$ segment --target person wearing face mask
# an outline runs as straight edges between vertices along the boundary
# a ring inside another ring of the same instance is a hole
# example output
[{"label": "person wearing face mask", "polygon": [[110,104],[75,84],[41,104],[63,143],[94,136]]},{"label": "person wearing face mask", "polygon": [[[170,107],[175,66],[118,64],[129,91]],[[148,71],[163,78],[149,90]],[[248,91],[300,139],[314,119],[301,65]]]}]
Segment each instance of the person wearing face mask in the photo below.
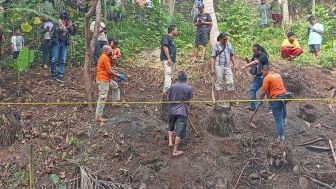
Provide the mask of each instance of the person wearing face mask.
[{"label": "person wearing face mask", "polygon": [[122,77],[119,73],[115,71],[111,65],[112,49],[109,45],[105,45],[104,47],[103,45],[103,52],[100,57],[97,64],[96,75],[96,81],[98,85],[99,95],[96,111],[95,116],[96,121],[99,122],[104,122],[108,120],[104,118],[103,119],[102,113],[103,115],[103,111],[110,87],[112,88],[112,102],[116,102],[120,101],[120,90],[116,81],[112,80],[116,77]]}]

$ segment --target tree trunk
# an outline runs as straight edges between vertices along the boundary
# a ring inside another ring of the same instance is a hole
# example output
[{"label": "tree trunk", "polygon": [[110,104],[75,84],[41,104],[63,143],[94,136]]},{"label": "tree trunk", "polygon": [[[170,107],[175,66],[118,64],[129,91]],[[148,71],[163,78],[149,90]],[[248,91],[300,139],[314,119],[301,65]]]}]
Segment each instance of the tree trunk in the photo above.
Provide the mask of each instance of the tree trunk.
[{"label": "tree trunk", "polygon": [[169,6],[169,13],[172,17],[174,13],[174,10],[175,0],[169,0],[168,4]]},{"label": "tree trunk", "polygon": [[315,11],[316,1],[314,0],[312,0],[312,13],[315,17]]},{"label": "tree trunk", "polygon": [[104,17],[106,20],[107,16],[107,0],[102,0],[103,2],[104,7],[103,5],[104,8]]},{"label": "tree trunk", "polygon": [[288,4],[288,0],[283,0],[283,24],[286,25],[289,23],[289,15]]},{"label": "tree trunk", "polygon": [[[92,88],[91,69],[92,59],[95,48],[95,44],[97,39],[99,27],[100,26],[101,14],[101,0],[96,0],[90,9],[85,15],[85,50],[86,48],[85,55],[85,62],[83,71],[84,79],[84,83],[86,90],[88,100],[89,104],[89,109],[92,110],[93,105],[89,102],[93,102],[93,92]],[[90,19],[93,15],[95,11],[96,13],[96,19],[95,26],[93,34],[91,39],[91,33],[89,27],[90,23]]]},{"label": "tree trunk", "polygon": [[234,117],[233,112],[230,107],[228,108],[224,108],[217,106],[215,106],[210,115],[209,118],[208,132],[212,133],[211,134],[223,137],[227,137],[231,135],[236,129],[234,123]]}]

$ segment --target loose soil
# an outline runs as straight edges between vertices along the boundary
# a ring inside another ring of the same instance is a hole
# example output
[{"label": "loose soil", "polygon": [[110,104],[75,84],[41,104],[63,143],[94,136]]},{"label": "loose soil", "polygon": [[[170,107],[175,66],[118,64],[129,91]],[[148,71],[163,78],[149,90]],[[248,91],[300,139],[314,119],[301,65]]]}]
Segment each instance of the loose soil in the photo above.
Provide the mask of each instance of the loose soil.
[{"label": "loose soil", "polygon": [[[166,124],[161,118],[161,105],[144,103],[125,105],[118,109],[106,104],[105,115],[109,120],[103,127],[94,122],[94,111],[90,111],[86,105],[0,105],[0,115],[11,116],[18,113],[21,115],[20,130],[13,145],[0,147],[0,188],[9,188],[13,186],[20,188],[27,188],[24,177],[16,174],[28,170],[30,146],[33,146],[33,155],[36,185],[39,188],[51,186],[50,174],[65,175],[64,181],[79,177],[79,166],[85,166],[97,175],[100,179],[125,184],[131,187],[186,189],[191,188],[233,188],[240,177],[236,188],[245,189],[259,188],[294,189],[301,188],[299,181],[303,175],[308,175],[336,187],[336,169],[330,152],[312,151],[297,145],[320,138],[326,139],[314,144],[329,147],[327,140],[332,140],[336,146],[336,122],[329,102],[319,101],[302,101],[288,103],[289,120],[286,129],[286,148],[291,152],[287,154],[288,164],[280,167],[268,166],[268,154],[272,150],[271,145],[277,137],[273,119],[266,105],[259,110],[254,119],[257,129],[250,127],[249,120],[252,113],[243,109],[248,104],[240,103],[238,107],[233,107],[236,129],[229,137],[219,137],[208,133],[209,118],[212,108],[209,104],[203,103],[192,104],[191,120],[200,134],[196,136],[192,129],[188,127],[187,136],[181,147],[185,153],[179,157],[173,157],[166,136]],[[82,102],[86,100],[81,68],[67,68],[65,84],[48,81],[49,71],[38,68],[32,69],[23,75],[21,97],[17,96],[17,83],[14,71],[3,67],[0,76],[0,101],[5,102]],[[287,87],[296,93],[298,98],[329,98],[336,85],[335,71],[305,66],[298,68],[287,62],[278,62],[273,65],[276,70],[290,75],[286,80]],[[150,65],[125,68],[131,79],[122,88],[130,101],[148,101],[153,102],[162,100],[162,70],[159,63],[154,67]],[[206,100],[211,102],[211,81],[205,65],[179,65],[178,69],[187,69],[190,74],[190,82],[194,91],[194,100],[199,101]],[[237,94],[236,99],[247,99],[248,88],[251,78],[246,70],[235,72]],[[305,120],[302,112],[308,112],[314,119]],[[313,184],[312,188],[323,188]]]}]

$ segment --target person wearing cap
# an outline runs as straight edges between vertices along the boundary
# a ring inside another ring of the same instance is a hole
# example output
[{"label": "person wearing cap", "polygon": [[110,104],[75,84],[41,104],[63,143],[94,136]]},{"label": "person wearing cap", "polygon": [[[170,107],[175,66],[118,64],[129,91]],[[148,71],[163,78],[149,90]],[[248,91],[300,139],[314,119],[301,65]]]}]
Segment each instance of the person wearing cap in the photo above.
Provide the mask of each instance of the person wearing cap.
[{"label": "person wearing cap", "polygon": [[120,90],[116,81],[113,80],[114,77],[120,77],[120,74],[113,70],[113,66],[112,68],[110,61],[110,57],[112,56],[112,49],[110,46],[106,45],[104,46],[103,47],[103,52],[100,57],[97,64],[96,75],[96,81],[98,85],[99,95],[98,101],[96,109],[95,118],[97,122],[104,122],[108,120],[104,118],[103,119],[102,113],[103,115],[103,110],[105,106],[105,103],[107,99],[109,88],[110,86],[112,89],[112,102],[116,102],[120,101]]},{"label": "person wearing cap", "polygon": [[176,45],[173,38],[177,35],[177,29],[175,25],[170,25],[168,28],[168,34],[167,34],[162,37],[161,44],[161,50],[160,59],[162,62],[164,70],[164,77],[163,92],[164,98],[166,95],[167,90],[171,87],[172,78],[174,74],[175,70],[176,56]]},{"label": "person wearing cap", "polygon": [[[262,73],[264,76],[264,78],[262,86],[260,95],[260,99],[264,99],[267,94],[268,98],[272,99],[276,99],[281,95],[285,94],[287,91],[284,85],[283,79],[282,79],[281,75],[271,70],[270,69],[269,65],[264,65],[262,68]],[[269,107],[271,108],[275,122],[276,127],[278,136],[278,142],[283,142],[285,138],[285,127],[287,120],[287,109],[286,104],[284,101],[278,100],[280,101],[270,101],[269,103]]]},{"label": "person wearing cap", "polygon": [[310,26],[308,26],[308,35],[309,33],[308,41],[309,49],[312,54],[314,57],[315,58],[319,58],[320,54],[321,45],[322,41],[322,35],[324,32],[324,27],[322,24],[318,23],[317,18],[314,16],[310,16],[309,18]]},{"label": "person wearing cap", "polygon": [[121,56],[121,51],[118,47],[119,41],[117,39],[114,39],[110,40],[110,45],[112,49],[112,54],[114,55],[110,58],[112,59],[111,61],[112,67],[117,66],[118,62],[118,60]]},{"label": "person wearing cap", "polygon": [[226,33],[220,33],[220,34],[217,38],[218,43],[213,46],[211,56],[211,73],[213,76],[216,75],[215,88],[215,95],[216,100],[220,100],[223,99],[223,93],[224,79],[226,84],[227,90],[227,98],[224,98],[225,99],[233,99],[234,91],[235,90],[233,74],[232,69],[233,69],[235,65],[234,52],[232,45],[228,42],[228,34]]},{"label": "person wearing cap", "polygon": [[281,54],[282,58],[286,59],[287,58],[294,58],[302,54],[303,52],[303,48],[301,48],[299,43],[297,39],[296,40],[295,35],[293,32],[289,32],[287,35],[287,39],[285,39],[282,43],[281,50]]},{"label": "person wearing cap", "polygon": [[[98,31],[98,35],[97,40],[95,45],[95,49],[93,57],[94,63],[97,64],[101,51],[104,45],[108,45],[108,41],[106,33],[106,27],[104,23],[102,22],[100,22],[100,25]],[[93,35],[95,24],[97,22],[93,21],[90,24],[90,28],[91,36],[93,36]]]},{"label": "person wearing cap", "polygon": [[[168,115],[168,133],[169,147],[173,147],[173,156],[177,156],[182,154],[184,152],[178,150],[179,145],[182,139],[184,139],[186,135],[186,129],[188,118],[190,111],[190,103],[181,101],[190,101],[193,97],[192,87],[187,83],[187,71],[181,70],[178,74],[178,78],[176,83],[172,85],[167,94],[168,101],[177,102],[170,104]],[[176,137],[173,143],[173,135],[174,131],[176,133]]]},{"label": "person wearing cap", "polygon": [[205,58],[206,48],[207,45],[209,40],[209,36],[212,25],[212,19],[209,13],[205,13],[204,10],[204,5],[203,3],[199,3],[198,6],[199,14],[197,14],[194,18],[194,25],[195,25],[197,29],[196,34],[194,52],[194,61],[192,62],[196,63],[198,58],[198,48],[201,44],[202,47],[202,50],[201,61],[199,61],[203,63]]}]

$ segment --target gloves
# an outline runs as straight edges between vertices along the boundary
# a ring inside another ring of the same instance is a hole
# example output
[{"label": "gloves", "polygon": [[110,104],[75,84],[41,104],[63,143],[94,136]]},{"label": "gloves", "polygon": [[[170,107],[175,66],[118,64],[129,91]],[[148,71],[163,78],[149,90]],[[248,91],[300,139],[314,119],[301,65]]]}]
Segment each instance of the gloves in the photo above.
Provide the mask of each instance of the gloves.
[{"label": "gloves", "polygon": [[126,74],[122,72],[122,73],[119,74],[118,79],[120,81],[125,81],[127,79],[127,75]]}]

